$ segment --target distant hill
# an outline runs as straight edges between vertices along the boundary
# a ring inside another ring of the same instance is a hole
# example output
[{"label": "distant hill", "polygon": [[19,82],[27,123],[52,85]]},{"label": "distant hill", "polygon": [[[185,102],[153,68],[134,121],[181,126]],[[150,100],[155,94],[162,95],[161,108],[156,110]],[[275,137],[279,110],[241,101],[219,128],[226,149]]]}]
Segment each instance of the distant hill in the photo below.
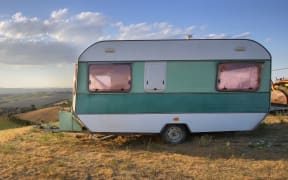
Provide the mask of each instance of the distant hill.
[{"label": "distant hill", "polygon": [[64,100],[72,100],[72,94],[71,89],[67,88],[63,89],[13,89],[5,88],[0,90],[2,94],[0,92],[0,108],[19,108],[35,106],[37,108],[45,107],[45,106]]},{"label": "distant hill", "polygon": [[0,95],[3,94],[24,94],[29,93],[46,92],[72,92],[72,88],[0,88]]}]

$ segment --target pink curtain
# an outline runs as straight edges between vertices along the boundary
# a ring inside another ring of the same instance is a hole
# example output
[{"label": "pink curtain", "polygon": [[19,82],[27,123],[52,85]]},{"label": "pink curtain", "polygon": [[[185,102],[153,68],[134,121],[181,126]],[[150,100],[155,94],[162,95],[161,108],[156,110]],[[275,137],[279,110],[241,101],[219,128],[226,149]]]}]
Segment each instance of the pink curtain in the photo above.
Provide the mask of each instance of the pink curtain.
[{"label": "pink curtain", "polygon": [[120,91],[118,92],[125,91],[129,91],[130,87],[131,73],[131,65],[129,64],[94,64],[89,66],[89,90],[92,91]]},{"label": "pink curtain", "polygon": [[260,64],[248,64],[242,63],[244,64],[236,63],[231,63],[229,64],[220,64],[218,67],[218,82],[217,89],[225,91],[226,90],[256,90],[259,86],[259,78],[260,74],[261,66]]}]

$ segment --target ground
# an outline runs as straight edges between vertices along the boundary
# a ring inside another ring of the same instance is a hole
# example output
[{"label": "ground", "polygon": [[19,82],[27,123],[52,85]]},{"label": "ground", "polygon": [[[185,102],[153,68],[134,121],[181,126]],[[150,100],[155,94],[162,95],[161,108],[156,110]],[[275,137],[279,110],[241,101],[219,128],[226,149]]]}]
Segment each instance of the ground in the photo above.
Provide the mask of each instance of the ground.
[{"label": "ground", "polygon": [[[0,131],[0,179],[166,179],[284,179],[288,179],[288,116],[276,115],[270,115],[265,120],[257,129],[251,132],[233,133],[201,134],[193,134],[184,144],[174,145],[163,144],[158,135],[143,135],[117,136],[111,139],[100,141],[85,134],[65,133],[61,132],[55,133],[31,127],[9,130]],[[5,134],[10,134],[9,138],[5,139]],[[13,136],[13,131],[18,134]]]}]

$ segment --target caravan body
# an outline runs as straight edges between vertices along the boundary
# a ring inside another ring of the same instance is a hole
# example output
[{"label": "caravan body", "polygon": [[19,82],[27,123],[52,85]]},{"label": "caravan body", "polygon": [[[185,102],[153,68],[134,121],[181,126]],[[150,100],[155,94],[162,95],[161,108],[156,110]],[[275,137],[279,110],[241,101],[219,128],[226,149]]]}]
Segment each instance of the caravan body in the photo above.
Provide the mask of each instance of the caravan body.
[{"label": "caravan body", "polygon": [[145,40],[101,41],[90,46],[81,54],[76,65],[73,98],[73,111],[88,130],[92,132],[107,133],[159,133],[168,125],[181,125],[191,132],[245,131],[254,129],[265,117],[269,110],[270,102],[271,55],[264,47],[255,41],[244,39],[193,39],[189,40]]}]

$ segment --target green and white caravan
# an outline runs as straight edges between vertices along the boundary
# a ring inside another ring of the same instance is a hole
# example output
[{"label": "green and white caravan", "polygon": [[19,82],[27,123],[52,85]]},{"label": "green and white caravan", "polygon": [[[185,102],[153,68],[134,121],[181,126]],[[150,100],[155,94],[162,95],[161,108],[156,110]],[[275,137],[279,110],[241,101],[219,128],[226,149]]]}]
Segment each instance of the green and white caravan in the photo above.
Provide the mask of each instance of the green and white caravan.
[{"label": "green and white caravan", "polygon": [[86,49],[80,56],[76,65],[73,95],[73,105],[71,114],[60,114],[60,129],[69,130],[80,130],[84,128],[93,133],[160,133],[165,141],[171,143],[179,143],[184,141],[188,133],[208,132],[241,131],[253,130],[265,117],[269,111],[270,103],[271,56],[267,49],[255,41],[247,39],[191,39],[189,40],[114,40],[97,42]]}]

